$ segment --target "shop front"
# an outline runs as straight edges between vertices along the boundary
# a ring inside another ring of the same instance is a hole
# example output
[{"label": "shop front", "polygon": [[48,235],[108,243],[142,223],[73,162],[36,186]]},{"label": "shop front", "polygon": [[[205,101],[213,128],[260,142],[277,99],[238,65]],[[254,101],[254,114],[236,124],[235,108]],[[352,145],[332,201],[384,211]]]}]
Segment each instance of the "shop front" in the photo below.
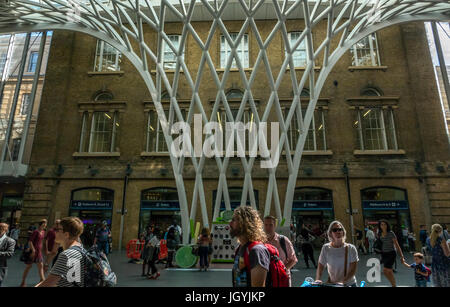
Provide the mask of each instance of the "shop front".
[{"label": "shop front", "polygon": [[72,192],[72,197],[69,212],[69,216],[75,216],[81,219],[84,224],[85,230],[81,237],[84,245],[89,246],[93,244],[96,232],[101,225],[103,221],[107,222],[109,229],[111,229],[113,208],[114,191],[112,190],[101,188],[84,188]]},{"label": "shop front", "polygon": [[393,231],[397,234],[401,234],[402,229],[407,229],[411,230],[411,225],[409,204],[406,191],[402,189],[389,187],[373,187],[361,191],[362,203],[364,222],[366,226],[373,225],[371,226],[376,226],[379,220],[384,219],[389,222]]},{"label": "shop front", "polygon": [[21,215],[21,211],[23,204],[23,195],[4,195],[0,207],[0,221],[8,223],[10,225],[14,225],[15,223],[19,223]]},{"label": "shop front", "polygon": [[299,234],[303,224],[304,225],[311,230],[317,236],[323,235],[329,225],[334,219],[334,215],[332,194],[332,190],[314,187],[303,187],[301,188],[295,188],[292,210],[292,223],[296,230],[297,234]]},{"label": "shop front", "polygon": [[141,196],[140,216],[139,223],[139,234],[143,233],[148,225],[153,225],[160,228],[164,233],[175,220],[181,228],[181,215],[179,199],[177,190],[174,188],[153,188],[142,191]]}]

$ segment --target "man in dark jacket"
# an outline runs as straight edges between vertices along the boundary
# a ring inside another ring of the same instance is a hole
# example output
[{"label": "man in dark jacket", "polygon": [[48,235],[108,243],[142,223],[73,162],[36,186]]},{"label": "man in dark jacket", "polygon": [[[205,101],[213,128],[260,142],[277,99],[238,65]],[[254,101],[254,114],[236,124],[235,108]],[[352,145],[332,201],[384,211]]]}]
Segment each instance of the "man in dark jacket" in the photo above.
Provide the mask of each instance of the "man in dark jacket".
[{"label": "man in dark jacket", "polygon": [[9,227],[8,224],[2,223],[0,223],[0,286],[1,288],[3,283],[6,278],[7,272],[7,259],[13,256],[14,255],[15,245],[16,244],[14,240],[6,236]]}]

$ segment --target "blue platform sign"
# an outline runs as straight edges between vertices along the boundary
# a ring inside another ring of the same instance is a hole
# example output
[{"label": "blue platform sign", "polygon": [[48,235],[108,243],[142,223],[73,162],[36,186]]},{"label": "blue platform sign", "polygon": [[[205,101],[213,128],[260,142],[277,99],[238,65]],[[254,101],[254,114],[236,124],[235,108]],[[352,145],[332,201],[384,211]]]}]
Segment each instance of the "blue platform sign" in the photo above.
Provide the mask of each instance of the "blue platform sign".
[{"label": "blue platform sign", "polygon": [[294,201],[293,204],[292,210],[333,210],[333,202],[331,201]]},{"label": "blue platform sign", "polygon": [[113,201],[74,201],[76,200],[72,201],[70,209],[79,210],[111,210],[113,206]]},{"label": "blue platform sign", "polygon": [[363,201],[363,209],[368,210],[405,210],[409,209],[409,206],[408,201],[402,200],[404,201]]},{"label": "blue platform sign", "polygon": [[171,211],[178,211],[180,210],[180,206],[179,201],[152,201],[145,200],[141,201],[141,210],[152,210]]}]

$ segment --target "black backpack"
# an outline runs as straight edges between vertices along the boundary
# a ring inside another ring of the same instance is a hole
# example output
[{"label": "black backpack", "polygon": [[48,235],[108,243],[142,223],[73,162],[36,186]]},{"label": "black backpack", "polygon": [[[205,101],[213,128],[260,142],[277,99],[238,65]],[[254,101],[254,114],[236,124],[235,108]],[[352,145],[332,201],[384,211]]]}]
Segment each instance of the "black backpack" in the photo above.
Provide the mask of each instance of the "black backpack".
[{"label": "black backpack", "polygon": [[96,247],[91,247],[88,251],[79,246],[74,246],[70,248],[77,250],[82,254],[86,261],[84,279],[84,287],[114,287],[117,282],[117,278],[114,272],[112,272],[109,262],[105,254]]}]

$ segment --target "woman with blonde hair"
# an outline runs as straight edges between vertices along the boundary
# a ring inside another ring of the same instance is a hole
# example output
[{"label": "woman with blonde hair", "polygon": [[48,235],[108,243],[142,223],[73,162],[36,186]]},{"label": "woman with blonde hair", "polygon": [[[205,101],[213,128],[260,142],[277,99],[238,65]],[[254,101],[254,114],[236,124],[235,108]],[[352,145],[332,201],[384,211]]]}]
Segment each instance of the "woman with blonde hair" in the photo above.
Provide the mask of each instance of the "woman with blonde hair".
[{"label": "woman with blonde hair", "polygon": [[430,238],[428,240],[431,249],[432,257],[432,273],[433,285],[436,287],[450,287],[450,250],[448,245],[446,241],[443,237],[443,230],[442,226],[438,224],[432,225]]},{"label": "woman with blonde hair", "polygon": [[342,223],[338,221],[333,221],[329,226],[327,233],[330,242],[323,246],[319,257],[318,266],[316,273],[316,282],[322,283],[321,278],[324,268],[327,267],[329,277],[327,283],[340,284],[351,287],[356,287],[357,282],[355,276],[357,268],[357,264],[359,260],[358,255],[358,251],[354,245],[346,243],[346,231]]}]

